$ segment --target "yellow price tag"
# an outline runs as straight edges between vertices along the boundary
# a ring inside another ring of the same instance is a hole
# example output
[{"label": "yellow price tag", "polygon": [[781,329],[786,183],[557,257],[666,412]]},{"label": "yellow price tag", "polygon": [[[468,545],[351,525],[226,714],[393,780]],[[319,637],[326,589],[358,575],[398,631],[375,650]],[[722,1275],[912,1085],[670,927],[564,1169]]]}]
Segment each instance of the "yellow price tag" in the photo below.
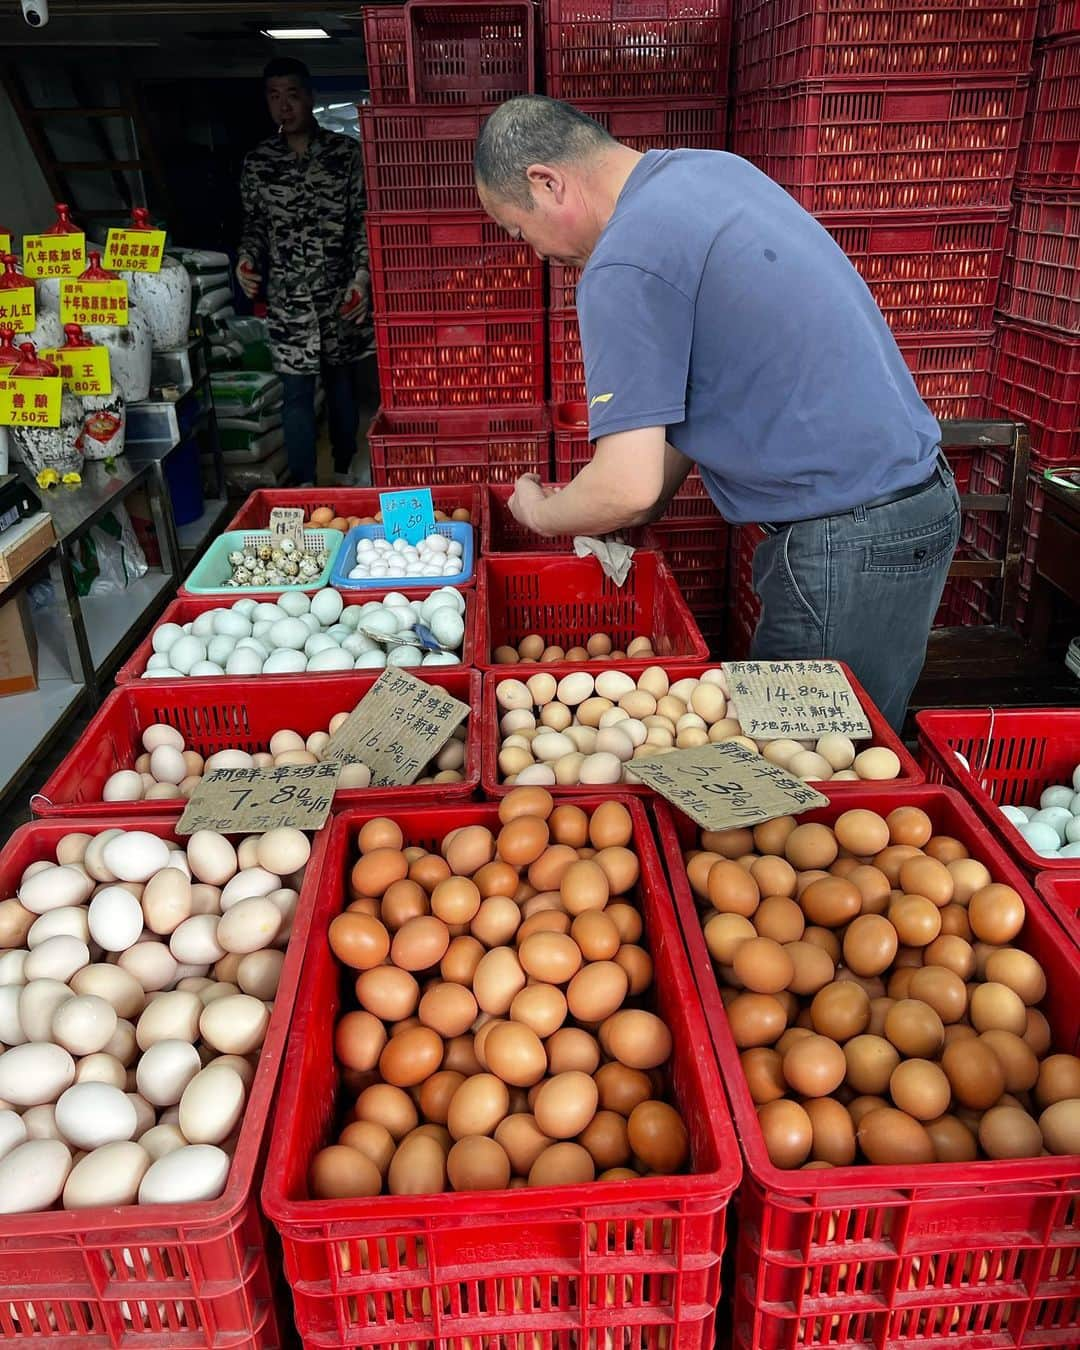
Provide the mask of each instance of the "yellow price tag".
[{"label": "yellow price tag", "polygon": [[61,323],[66,324],[77,324],[81,326],[125,326],[128,322],[128,292],[127,283],[121,279],[113,280],[65,280],[61,286]]},{"label": "yellow price tag", "polygon": [[8,289],[0,289],[0,327],[13,329],[16,333],[29,332],[36,326],[35,292],[33,286],[20,287]]},{"label": "yellow price tag", "polygon": [[59,376],[49,377],[9,377],[0,379],[0,425],[31,427],[59,427],[61,419],[62,381]]},{"label": "yellow price tag", "polygon": [[148,272],[155,273],[161,270],[166,240],[166,231],[154,230],[111,228],[108,233],[103,265],[107,270]]},{"label": "yellow price tag", "polygon": [[100,346],[50,348],[38,354],[59,367],[63,383],[73,392],[80,396],[92,395],[99,396],[109,395],[112,391],[112,383],[108,349]]},{"label": "yellow price tag", "polygon": [[78,277],[86,269],[86,243],[84,233],[54,234],[25,235],[23,239],[23,272],[30,277]]},{"label": "yellow price tag", "polygon": [[0,253],[12,254],[12,237],[10,232],[0,230]]}]

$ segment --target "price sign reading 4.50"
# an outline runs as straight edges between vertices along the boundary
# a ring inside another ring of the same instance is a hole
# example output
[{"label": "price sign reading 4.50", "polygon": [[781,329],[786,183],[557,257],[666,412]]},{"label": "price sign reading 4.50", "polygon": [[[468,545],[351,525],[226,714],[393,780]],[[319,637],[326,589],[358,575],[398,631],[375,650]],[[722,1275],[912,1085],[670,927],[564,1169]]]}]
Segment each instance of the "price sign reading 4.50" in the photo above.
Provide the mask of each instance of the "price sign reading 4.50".
[{"label": "price sign reading 4.50", "polygon": [[205,775],[193,792],[177,826],[177,834],[189,834],[206,829],[224,833],[262,833],[285,825],[304,830],[318,830],[328,819],[341,765],[335,761],[315,764],[264,769],[244,768],[213,770]]},{"label": "price sign reading 4.50", "polygon": [[415,544],[436,531],[432,494],[429,488],[380,493],[380,506],[386,538],[392,541],[403,539],[406,543]]}]

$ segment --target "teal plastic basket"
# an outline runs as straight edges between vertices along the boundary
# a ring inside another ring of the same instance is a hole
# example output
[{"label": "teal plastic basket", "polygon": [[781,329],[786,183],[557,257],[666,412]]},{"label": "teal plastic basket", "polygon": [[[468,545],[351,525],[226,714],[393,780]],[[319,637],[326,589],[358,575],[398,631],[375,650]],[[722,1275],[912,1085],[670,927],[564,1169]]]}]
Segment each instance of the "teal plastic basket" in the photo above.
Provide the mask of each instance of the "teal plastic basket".
[{"label": "teal plastic basket", "polygon": [[227,558],[232,551],[249,552],[273,538],[268,530],[250,530],[228,531],[217,538],[209,547],[179,591],[180,595],[210,595],[217,594],[239,596],[250,593],[279,593],[289,590],[313,592],[329,585],[336,558],[344,538],[340,531],[325,529],[305,529],[303,533],[305,548],[314,551],[325,548],[329,555],[327,562],[316,577],[285,586],[261,584],[230,586],[225,583],[232,572]]}]

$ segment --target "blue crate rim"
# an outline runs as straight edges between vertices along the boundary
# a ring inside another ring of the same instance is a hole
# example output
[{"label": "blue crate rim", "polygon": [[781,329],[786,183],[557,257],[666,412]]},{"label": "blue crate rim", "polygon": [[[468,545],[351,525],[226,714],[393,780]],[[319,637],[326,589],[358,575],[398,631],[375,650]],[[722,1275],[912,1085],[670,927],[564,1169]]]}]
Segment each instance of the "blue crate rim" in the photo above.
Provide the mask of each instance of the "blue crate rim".
[{"label": "blue crate rim", "polygon": [[467,522],[436,522],[435,532],[447,538],[461,543],[463,547],[462,572],[456,576],[422,577],[374,577],[367,579],[350,579],[348,573],[356,563],[357,544],[361,538],[377,539],[386,537],[385,527],[381,524],[354,526],[345,536],[333,565],[330,584],[340,590],[379,590],[384,592],[396,585],[401,589],[436,589],[448,585],[460,588],[473,582],[475,566],[474,526]]}]

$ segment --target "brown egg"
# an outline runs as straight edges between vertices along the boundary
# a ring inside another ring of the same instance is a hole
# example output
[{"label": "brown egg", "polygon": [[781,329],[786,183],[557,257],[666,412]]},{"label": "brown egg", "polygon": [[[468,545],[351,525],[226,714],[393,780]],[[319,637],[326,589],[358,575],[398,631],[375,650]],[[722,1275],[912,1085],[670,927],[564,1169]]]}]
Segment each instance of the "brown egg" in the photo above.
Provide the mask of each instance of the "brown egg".
[{"label": "brown egg", "polygon": [[536,932],[524,940],[518,948],[518,960],[526,974],[541,982],[558,985],[567,983],[582,965],[582,955],[577,943],[567,934],[551,932]]},{"label": "brown egg", "polygon": [[999,1061],[991,1048],[978,1039],[964,1039],[951,1042],[944,1050],[941,1060],[942,1067],[950,1081],[955,1099],[963,1106],[976,1110],[984,1110],[995,1104],[1003,1093],[1005,1085],[1004,1074]]},{"label": "brown egg", "polygon": [[350,886],[357,895],[381,896],[393,882],[404,879],[408,875],[409,863],[400,849],[379,847],[361,856],[353,866],[350,876]]},{"label": "brown egg", "polygon": [[837,859],[828,870],[828,874],[845,879],[849,879],[851,873],[855,871],[860,865],[859,860],[853,856],[845,855]]},{"label": "brown egg", "polygon": [[554,932],[568,935],[571,925],[571,918],[559,909],[536,909],[520,924],[514,939],[519,947],[536,932]]},{"label": "brown egg", "polygon": [[418,1017],[423,1025],[432,1029],[442,1038],[449,1039],[466,1033],[471,1027],[477,1016],[478,1006],[475,998],[469,989],[459,984],[440,981],[429,986],[421,998],[418,1009]]},{"label": "brown egg", "polygon": [[875,812],[863,809],[853,809],[842,813],[834,823],[833,830],[838,844],[856,857],[869,857],[878,853],[890,843],[890,830],[885,820]]},{"label": "brown egg", "polygon": [[416,1026],[393,1035],[385,1046],[379,1059],[379,1072],[386,1082],[399,1087],[409,1087],[420,1083],[439,1069],[443,1056],[443,1043],[441,1037],[427,1026]]},{"label": "brown egg", "polygon": [[600,1062],[600,1047],[595,1037],[580,1028],[562,1027],[547,1040],[545,1046],[548,1057],[549,1071],[552,1075],[573,1070],[592,1074],[596,1073]]},{"label": "brown egg", "polygon": [[989,884],[973,894],[968,905],[968,916],[974,935],[983,942],[1000,945],[1010,942],[1020,931],[1023,926],[1025,915],[1025,905],[1019,894],[1011,887],[1001,884]]},{"label": "brown egg", "polygon": [[390,884],[382,899],[379,916],[390,932],[396,932],[408,919],[428,914],[430,910],[428,892],[415,881],[407,878]]},{"label": "brown egg", "polygon": [[449,1070],[441,1070],[433,1074],[420,1085],[418,1096],[418,1102],[425,1119],[430,1122],[445,1125],[451,1100],[454,1094],[465,1080],[465,1076],[460,1072]]},{"label": "brown egg", "polygon": [[555,1139],[569,1139],[581,1134],[594,1116],[598,1106],[598,1089],[592,1076],[576,1071],[569,1071],[545,1080],[540,1086],[533,1102],[533,1111],[538,1127],[546,1134]]},{"label": "brown egg", "polygon": [[805,1109],[789,1099],[781,1099],[763,1104],[758,1110],[758,1119],[766,1150],[773,1165],[785,1169],[799,1167],[809,1156],[813,1141],[812,1123]]},{"label": "brown egg", "polygon": [[880,915],[868,914],[856,917],[846,929],[843,940],[843,953],[845,962],[851,971],[861,976],[877,976],[888,968],[896,954],[898,943],[896,931],[888,920]]},{"label": "brown egg", "polygon": [[947,865],[949,862],[968,857],[968,850],[960,841],[950,836],[940,835],[934,835],[926,844],[924,850],[929,856]]},{"label": "brown egg", "polygon": [[890,1076],[889,1091],[893,1101],[900,1110],[920,1121],[928,1121],[937,1118],[946,1112],[951,1099],[951,1086],[948,1078],[938,1065],[926,1059],[912,1058],[899,1064]]},{"label": "brown egg", "polygon": [[865,1031],[870,1015],[870,1001],[865,991],[858,985],[848,981],[835,981],[821,989],[814,998],[810,1008],[810,1016],[814,1030],[821,1035],[841,1043]]},{"label": "brown egg", "polygon": [[376,850],[385,849],[401,852],[404,842],[402,830],[393,820],[384,817],[380,817],[365,822],[358,831],[356,843],[361,855],[367,855]]},{"label": "brown egg", "polygon": [[796,899],[801,900],[802,895],[809,885],[815,881],[825,879],[831,875],[829,871],[818,869],[802,870],[797,873]]},{"label": "brown egg", "polygon": [[330,922],[328,935],[331,948],[338,960],[354,969],[368,970],[381,964],[385,959],[390,949],[390,937],[384,925],[377,919],[365,914],[347,912],[338,915]]},{"label": "brown egg", "polygon": [[992,1108],[985,1113],[979,1123],[978,1135],[980,1144],[988,1157],[997,1159],[1039,1157],[1043,1148],[1043,1134],[1039,1125],[1026,1111],[1012,1106],[1001,1105]]},{"label": "brown egg", "polygon": [[1027,1013],[1027,1023],[1023,1038],[1025,1042],[1040,1059],[1049,1052],[1052,1042],[1052,1033],[1046,1018],[1038,1009],[1028,1008]]},{"label": "brown egg", "polygon": [[748,917],[754,914],[760,901],[760,893],[757,883],[749,873],[736,862],[721,858],[710,870],[708,881],[709,900],[719,913],[739,914]]},{"label": "brown egg", "polygon": [[483,900],[496,895],[503,896],[512,895],[517,887],[519,878],[516,869],[506,862],[496,860],[485,865],[471,878]]},{"label": "brown egg", "polygon": [[393,964],[406,971],[419,971],[428,969],[439,964],[449,945],[450,937],[446,924],[434,916],[423,916],[408,920],[394,936],[390,946],[390,957]]},{"label": "brown egg", "polygon": [[567,1013],[567,1001],[562,991],[553,985],[541,982],[528,985],[514,996],[509,1009],[509,1015],[512,1022],[518,1022],[528,1027],[542,1040],[552,1036],[564,1023]]},{"label": "brown egg", "polygon": [[565,845],[553,844],[530,866],[528,874],[529,883],[539,891],[559,890],[563,875],[570,866],[580,862],[576,850]]},{"label": "brown egg", "polygon": [[1014,991],[1026,1005],[1032,1006],[1042,1001],[1045,996],[1047,986],[1045,974],[1041,966],[1029,953],[1013,948],[1003,948],[991,952],[986,961],[985,978],[989,981],[1001,983]]},{"label": "brown egg", "polygon": [[1006,1090],[1011,1093],[1031,1091],[1038,1081],[1040,1069],[1039,1062],[1032,1050],[1019,1036],[1001,1029],[992,1029],[983,1033],[980,1038],[996,1055],[1003,1071]]},{"label": "brown egg", "polygon": [[721,860],[719,855],[712,852],[700,851],[687,856],[686,860],[687,876],[690,886],[696,897],[702,900],[708,900],[708,875],[714,863]]},{"label": "brown egg", "polygon": [[714,914],[705,923],[703,931],[707,947],[713,959],[721,965],[730,966],[733,962],[735,951],[739,944],[755,937],[757,932],[750,920],[739,914]]},{"label": "brown egg", "polygon": [[626,894],[636,885],[640,877],[640,865],[636,854],[626,848],[619,846],[609,846],[598,851],[592,860],[604,873],[607,878],[611,896]]},{"label": "brown egg", "polygon": [[539,1037],[523,1023],[502,1022],[495,1026],[484,1042],[484,1058],[490,1071],[510,1085],[528,1087],[539,1081],[547,1070],[547,1056]]},{"label": "brown egg", "polygon": [[857,1130],[862,1119],[872,1111],[890,1106],[888,1102],[882,1097],[874,1095],[863,1095],[855,1098],[848,1104],[847,1109],[855,1129]]},{"label": "brown egg", "polygon": [[622,1005],[628,992],[628,978],[622,967],[615,962],[607,961],[597,961],[585,965],[569,982],[566,993],[568,1007],[571,1015],[579,1022],[596,1024],[606,1019]]},{"label": "brown egg", "polygon": [[754,850],[754,834],[749,828],[734,828],[717,831],[703,830],[701,834],[701,847],[706,850],[714,851],[725,859],[739,859]]},{"label": "brown egg", "polygon": [[340,1144],[356,1149],[370,1159],[379,1170],[381,1177],[385,1175],[395,1149],[394,1139],[383,1126],[370,1121],[351,1121],[343,1130],[339,1140]]},{"label": "brown egg", "polygon": [[484,1191],[504,1189],[509,1183],[511,1167],[507,1154],[496,1140],[481,1136],[467,1136],[457,1141],[450,1150],[446,1160],[447,1175],[451,1188],[456,1191]]},{"label": "brown egg", "polygon": [[919,849],[909,845],[893,844],[884,849],[872,859],[872,864],[886,876],[891,887],[897,887],[899,883],[899,875],[902,864],[908,859],[919,855]]},{"label": "brown egg", "polygon": [[811,869],[826,869],[837,859],[838,845],[832,830],[820,823],[797,824],[785,840],[784,853],[788,861],[799,871]]},{"label": "brown egg", "polygon": [[864,1033],[847,1041],[843,1048],[846,1064],[845,1082],[856,1094],[881,1096],[887,1091],[892,1075],[900,1061],[899,1053],[888,1040],[877,1034]]},{"label": "brown egg", "polygon": [[743,1049],[772,1045],[788,1025],[784,1007],[772,994],[741,993],[727,1005],[726,1011],[732,1035],[738,1048]]},{"label": "brown egg", "polygon": [[754,879],[762,896],[790,898],[794,895],[797,882],[797,876],[794,868],[783,857],[773,856],[763,856],[754,860],[750,868],[750,874]]},{"label": "brown egg", "polygon": [[594,1075],[599,1095],[599,1105],[602,1109],[616,1112],[626,1118],[638,1104],[652,1097],[652,1085],[647,1074],[612,1061],[602,1066]]},{"label": "brown egg", "polygon": [[905,893],[925,896],[940,910],[952,900],[954,887],[953,878],[947,867],[932,858],[916,857],[903,861],[900,870],[900,887]]},{"label": "brown egg", "polygon": [[875,866],[865,864],[857,866],[849,872],[845,878],[859,890],[862,898],[861,914],[882,914],[886,912],[891,892],[891,888],[887,877]]},{"label": "brown egg", "polygon": [[1040,1115],[1038,1124],[1047,1150],[1053,1155],[1074,1155],[1080,1152],[1080,1100],[1074,1098],[1060,1100],[1048,1106]]},{"label": "brown egg", "polygon": [[885,1021],[885,1036],[903,1056],[915,1058],[935,1058],[940,1051],[944,1040],[944,1029],[941,1019],[935,1010],[926,1004],[913,999],[905,998],[898,1000],[888,1012]]},{"label": "brown egg", "polygon": [[525,868],[537,859],[549,844],[549,830],[546,821],[536,816],[519,816],[503,826],[499,833],[497,841],[497,853],[499,858],[516,868]]},{"label": "brown egg", "polygon": [[825,950],[804,940],[786,943],[784,949],[792,962],[793,972],[788,988],[795,995],[812,996],[834,979],[835,967],[832,959]]},{"label": "brown egg", "polygon": [[509,1107],[509,1094],[506,1084],[493,1073],[479,1073],[465,1080],[451,1098],[447,1115],[447,1127],[454,1140],[474,1134],[491,1134],[500,1121],[507,1115]]},{"label": "brown egg", "polygon": [[442,1070],[458,1072],[466,1077],[482,1072],[483,1068],[475,1052],[475,1036],[467,1034],[463,1036],[453,1038],[446,1042]]},{"label": "brown egg", "polygon": [[572,923],[570,935],[577,944],[586,960],[591,961],[601,961],[613,959],[621,944],[618,931],[611,919],[600,911],[590,910],[577,916]]},{"label": "brown egg", "polygon": [[908,997],[927,1004],[938,1014],[944,1024],[959,1022],[967,1010],[968,992],[964,981],[951,970],[938,966],[927,965],[914,971],[908,986]]},{"label": "brown egg", "polygon": [[905,1165],[935,1161],[933,1142],[924,1125],[903,1111],[886,1107],[867,1113],[860,1122],[857,1131],[858,1144],[870,1163],[882,1165]]},{"label": "brown egg", "polygon": [[[601,1025],[600,1040],[609,1055],[628,1067],[645,1070],[657,1068],[669,1059],[672,1046],[671,1034],[665,1023],[657,1016],[643,1009],[620,1009]],[[770,997],[746,995],[742,997]]]},{"label": "brown egg", "polygon": [[495,841],[491,831],[486,826],[466,826],[452,833],[443,843],[443,854],[452,872],[457,875],[470,877],[483,866],[491,861],[495,854]]},{"label": "brown egg", "polygon": [[901,943],[910,947],[925,947],[937,938],[941,930],[941,912],[927,897],[916,894],[903,894],[890,903],[887,913],[888,919],[895,929]]},{"label": "brown egg", "polygon": [[635,1106],[627,1122],[628,1139],[634,1154],[650,1172],[665,1175],[677,1172],[687,1163],[689,1156],[689,1136],[681,1117],[675,1109],[663,1102],[651,1100]]},{"label": "brown egg", "polygon": [[450,876],[450,870],[445,860],[436,854],[427,854],[410,864],[408,878],[420,885],[429,895],[438,882]]},{"label": "brown egg", "polygon": [[521,911],[515,902],[505,895],[489,897],[483,901],[469,926],[470,933],[488,948],[510,944],[514,940],[521,923]]},{"label": "brown egg", "polygon": [[884,1026],[886,1017],[895,1000],[886,996],[871,998],[870,1019],[866,1029],[867,1034],[884,1037]]},{"label": "brown egg", "polygon": [[508,1012],[514,997],[526,985],[526,972],[520,964],[517,953],[511,947],[496,947],[487,952],[477,966],[473,980],[473,992],[481,1010],[494,1016],[501,1016]]},{"label": "brown egg", "polygon": [[978,1151],[975,1136],[962,1122],[953,1115],[945,1114],[934,1120],[925,1122],[925,1127],[933,1143],[936,1161],[945,1163],[968,1162],[976,1160]]},{"label": "brown egg", "polygon": [[387,1040],[385,1028],[380,1020],[367,1011],[353,1011],[345,1014],[339,1021],[335,1029],[335,1055],[345,1067],[362,1072],[370,1071],[375,1068]]},{"label": "brown egg", "polygon": [[494,1138],[508,1156],[513,1173],[518,1176],[526,1177],[536,1159],[553,1141],[541,1131],[531,1113],[519,1113],[505,1117],[495,1129]]},{"label": "brown egg", "polygon": [[619,933],[622,944],[634,944],[640,941],[643,930],[642,916],[633,906],[623,902],[612,901],[603,912],[614,923]]},{"label": "brown egg", "polygon": [[764,897],[754,914],[753,925],[759,936],[772,939],[781,944],[799,941],[802,937],[805,929],[805,917],[799,905],[793,900],[781,894],[763,891]]},{"label": "brown egg", "polygon": [[911,984],[916,968],[909,966],[895,968],[888,981],[887,990],[887,996],[895,1002],[908,998]]},{"label": "brown egg", "polygon": [[602,1109],[597,1112],[578,1138],[578,1142],[587,1149],[599,1170],[606,1170],[613,1167],[626,1165],[632,1159],[626,1119],[618,1113]]},{"label": "brown egg", "polygon": [[376,1083],[364,1089],[357,1098],[353,1113],[356,1119],[371,1121],[382,1125],[397,1142],[415,1128],[418,1122],[416,1109],[408,1094],[399,1087],[384,1083]]},{"label": "brown egg", "polygon": [[746,989],[756,993],[775,994],[787,988],[794,974],[794,964],[790,955],[779,943],[770,938],[754,937],[738,944],[734,952],[733,963],[736,976]]},{"label": "brown egg", "polygon": [[407,972],[391,966],[379,966],[358,975],[356,982],[356,995],[363,1008],[381,1020],[395,1022],[411,1016],[416,1009],[419,997],[419,988],[415,979]]},{"label": "brown egg", "polygon": [[992,879],[990,872],[982,863],[970,858],[952,860],[946,864],[954,882],[953,900],[963,906],[967,906],[973,894],[991,883]]},{"label": "brown egg", "polygon": [[919,808],[907,806],[895,808],[886,818],[891,843],[911,846],[921,849],[932,836],[933,827],[928,815]]},{"label": "brown egg", "polygon": [[834,1166],[846,1166],[854,1162],[856,1151],[855,1128],[848,1110],[836,1100],[828,1097],[805,1100],[802,1105],[811,1122],[812,1134],[811,1158],[815,1161],[828,1163]]},{"label": "brown egg", "polygon": [[556,843],[568,846],[575,849],[582,847],[589,841],[589,819],[581,808],[567,804],[560,804],[552,810],[547,820],[551,840]]},{"label": "brown egg", "polygon": [[380,1194],[382,1187],[382,1176],[379,1169],[372,1160],[359,1151],[343,1145],[331,1145],[315,1154],[310,1168],[309,1185],[312,1197],[318,1199],[335,1199],[374,1196]]},{"label": "brown egg", "polygon": [[783,1056],[775,1049],[757,1047],[741,1052],[740,1059],[752,1100],[757,1105],[786,1096],[787,1084],[782,1071]]},{"label": "brown egg", "polygon": [[551,1186],[586,1184],[595,1180],[595,1165],[587,1149],[576,1143],[564,1141],[553,1144],[538,1156],[528,1174],[529,1188]]},{"label": "brown egg", "polygon": [[861,907],[861,893],[852,883],[841,878],[829,876],[811,883],[802,894],[800,902],[807,919],[813,924],[832,928],[841,926],[859,914]]},{"label": "brown egg", "polygon": [[653,962],[648,953],[640,947],[630,944],[622,944],[616,954],[615,960],[627,974],[629,985],[629,996],[637,997],[651,986],[653,978]]},{"label": "brown egg", "polygon": [[604,803],[593,812],[589,822],[589,838],[593,846],[599,850],[612,846],[627,846],[633,835],[633,826],[630,813],[621,802],[609,801]]},{"label": "brown egg", "polygon": [[431,895],[430,901],[432,914],[448,925],[469,924],[481,906],[481,897],[478,889],[472,881],[465,877],[453,876],[437,885]]},{"label": "brown egg", "polygon": [[1035,1089],[1035,1101],[1042,1110],[1058,1101],[1080,1098],[1080,1059],[1070,1054],[1059,1053],[1048,1056],[1041,1064]]},{"label": "brown egg", "polygon": [[538,817],[545,820],[551,816],[554,805],[554,798],[545,788],[535,785],[515,788],[500,800],[498,811],[500,823],[504,825],[522,816]]},{"label": "brown egg", "polygon": [[436,1194],[446,1190],[446,1153],[439,1139],[429,1134],[417,1133],[402,1141],[394,1155],[387,1173],[387,1188],[390,1194],[401,1195]]},{"label": "brown egg", "polygon": [[927,966],[944,967],[956,975],[963,981],[970,980],[974,973],[975,965],[974,953],[969,942],[952,935],[942,934],[924,949],[924,959]]},{"label": "brown egg", "polygon": [[1026,1008],[1020,996],[1006,985],[994,982],[989,982],[974,986],[969,1003],[969,1016],[972,1026],[980,1032],[996,1029],[1008,1031],[1020,1037],[1027,1026]]}]

